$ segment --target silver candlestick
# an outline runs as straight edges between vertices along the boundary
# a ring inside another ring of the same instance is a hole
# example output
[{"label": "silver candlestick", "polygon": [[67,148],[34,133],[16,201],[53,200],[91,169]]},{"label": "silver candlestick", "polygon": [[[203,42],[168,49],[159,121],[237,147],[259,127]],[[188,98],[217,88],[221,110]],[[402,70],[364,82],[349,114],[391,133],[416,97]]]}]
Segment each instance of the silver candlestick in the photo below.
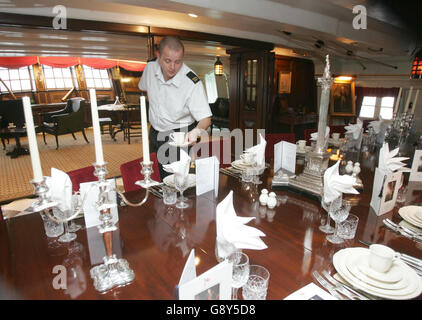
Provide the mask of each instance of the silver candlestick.
[{"label": "silver candlestick", "polygon": [[319,112],[318,132],[318,136],[315,148],[306,154],[305,159],[306,164],[303,172],[290,180],[288,186],[293,188],[318,197],[322,197],[323,191],[323,176],[326,169],[327,169],[330,155],[326,150],[326,129],[328,117],[328,110],[330,98],[330,90],[333,79],[330,72],[329,54],[326,57],[326,64],[322,78],[318,78],[318,84],[321,85],[322,89]]},{"label": "silver candlestick", "polygon": [[128,262],[124,259],[118,259],[114,253],[113,255],[113,231],[117,230],[117,226],[113,223],[111,213],[111,208],[117,206],[115,202],[108,198],[112,189],[111,185],[105,178],[107,174],[106,163],[102,164],[94,164],[95,170],[94,175],[98,177],[99,195],[97,204],[97,208],[100,213],[100,219],[102,223],[99,227],[99,232],[103,235],[103,239],[105,247],[106,255],[103,259],[104,263],[95,267],[91,268],[90,273],[91,277],[94,281],[94,286],[97,291],[104,292],[109,290],[117,286],[123,286],[132,282],[135,277],[134,271],[129,266]]}]

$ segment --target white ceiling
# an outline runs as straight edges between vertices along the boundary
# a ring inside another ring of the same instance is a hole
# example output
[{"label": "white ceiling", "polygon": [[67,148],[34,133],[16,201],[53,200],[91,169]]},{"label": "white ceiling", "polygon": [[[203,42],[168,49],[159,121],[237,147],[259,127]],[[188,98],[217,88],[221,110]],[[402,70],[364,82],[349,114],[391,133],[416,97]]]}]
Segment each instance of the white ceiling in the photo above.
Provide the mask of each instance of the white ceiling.
[{"label": "white ceiling", "polygon": [[[170,28],[202,32],[275,43],[277,53],[310,57],[320,59],[327,53],[338,59],[371,59],[380,61],[394,57],[410,57],[416,45],[416,41],[405,28],[402,22],[392,13],[379,5],[379,1],[371,0],[204,0],[125,0],[103,1],[72,0],[59,2],[66,7],[67,18],[91,20]],[[90,35],[86,33],[57,30],[21,29],[10,27],[0,28],[0,55],[57,55],[61,54],[87,56],[99,56],[133,60],[147,60],[146,38],[140,37],[113,35]],[[58,4],[57,0],[0,0],[0,12],[6,12],[54,17],[53,8]],[[227,62],[225,51],[228,47],[194,42],[186,42],[187,60],[200,65],[212,65],[217,54],[223,56],[223,63]],[[354,16],[352,9],[357,3],[367,7],[368,26],[366,30],[354,30],[352,24]],[[324,42],[323,46],[319,49],[314,45],[318,39]],[[186,13],[196,13],[199,18],[192,18]]]}]

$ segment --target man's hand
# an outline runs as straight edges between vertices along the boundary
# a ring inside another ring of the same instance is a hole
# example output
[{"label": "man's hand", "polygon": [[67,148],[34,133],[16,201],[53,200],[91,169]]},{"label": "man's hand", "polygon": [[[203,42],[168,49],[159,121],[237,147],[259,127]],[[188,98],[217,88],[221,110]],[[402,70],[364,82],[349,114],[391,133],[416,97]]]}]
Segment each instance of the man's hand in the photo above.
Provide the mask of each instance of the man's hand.
[{"label": "man's hand", "polygon": [[202,130],[197,127],[195,127],[195,128],[187,133],[184,141],[189,143],[189,145],[193,145],[196,144],[198,136],[200,136]]}]

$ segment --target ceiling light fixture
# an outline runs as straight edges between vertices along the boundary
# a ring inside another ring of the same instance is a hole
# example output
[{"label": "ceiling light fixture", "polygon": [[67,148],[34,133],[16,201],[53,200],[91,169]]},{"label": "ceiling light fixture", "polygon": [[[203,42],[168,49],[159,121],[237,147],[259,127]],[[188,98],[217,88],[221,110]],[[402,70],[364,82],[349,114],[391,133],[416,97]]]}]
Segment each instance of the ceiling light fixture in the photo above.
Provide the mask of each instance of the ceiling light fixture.
[{"label": "ceiling light fixture", "polygon": [[223,73],[223,65],[221,61],[220,60],[219,56],[217,56],[217,60],[214,65],[214,74],[217,76],[221,76]]},{"label": "ceiling light fixture", "polygon": [[189,16],[193,18],[198,18],[198,15],[197,15],[193,13],[188,13]]}]

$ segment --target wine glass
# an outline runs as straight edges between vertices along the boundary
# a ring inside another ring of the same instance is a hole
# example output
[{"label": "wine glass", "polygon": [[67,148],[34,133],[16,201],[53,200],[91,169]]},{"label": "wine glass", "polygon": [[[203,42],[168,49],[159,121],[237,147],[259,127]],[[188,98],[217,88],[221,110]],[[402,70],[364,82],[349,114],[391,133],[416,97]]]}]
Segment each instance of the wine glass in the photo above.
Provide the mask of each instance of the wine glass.
[{"label": "wine glass", "polygon": [[[78,210],[81,205],[82,205],[81,200],[80,192],[78,191],[76,192],[74,192],[72,196],[72,204],[75,211]],[[71,232],[75,232],[81,229],[82,227],[74,222],[75,221],[71,220],[68,226],[68,230]]]},{"label": "wine glass", "polygon": [[326,224],[324,225],[319,226],[319,229],[323,232],[327,234],[333,233],[334,232],[334,228],[330,226],[330,211],[339,209],[341,205],[342,198],[341,196],[332,201],[333,202],[328,203],[324,201],[324,197],[322,197],[321,204],[322,208],[326,211],[327,211],[327,217]]},{"label": "wine glass", "polygon": [[229,262],[233,264],[232,275],[232,300],[237,300],[237,293],[238,289],[245,285],[248,280],[249,276],[249,260],[248,256],[240,251],[235,251],[226,258]]},{"label": "wine glass", "polygon": [[183,192],[186,190],[188,182],[188,177],[189,176],[185,175],[174,174],[174,183],[175,187],[180,193],[179,201],[176,205],[176,207],[181,209],[186,208],[189,206],[185,201],[188,199],[184,197],[183,196]]},{"label": "wine glass", "polygon": [[335,221],[335,229],[333,234],[329,235],[326,237],[328,241],[334,244],[339,244],[345,242],[342,238],[338,236],[338,223],[343,222],[348,216],[350,212],[351,206],[349,202],[345,200],[343,200],[341,206],[341,207],[336,210],[331,210],[330,209],[329,214],[334,221]]},{"label": "wine glass", "polygon": [[[63,235],[59,237],[58,241],[62,243],[67,243],[72,241],[76,239],[77,235],[75,233],[69,232],[68,221],[67,221],[63,223],[64,227],[64,233]],[[69,216],[72,215],[73,211],[73,205],[71,209],[71,210],[62,211],[57,207],[53,207],[53,215],[57,217],[60,217],[60,219],[64,219]]]}]

